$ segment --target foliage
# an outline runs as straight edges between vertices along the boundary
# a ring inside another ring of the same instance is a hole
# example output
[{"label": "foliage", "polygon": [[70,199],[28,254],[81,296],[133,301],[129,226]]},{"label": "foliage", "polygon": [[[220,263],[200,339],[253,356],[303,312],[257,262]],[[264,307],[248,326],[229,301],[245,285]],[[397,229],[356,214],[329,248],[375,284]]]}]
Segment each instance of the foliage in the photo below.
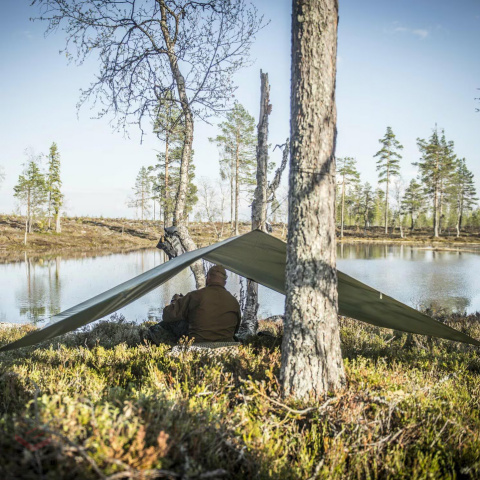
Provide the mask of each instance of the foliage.
[{"label": "foliage", "polygon": [[219,149],[220,155],[220,173],[222,180],[228,180],[230,184],[231,196],[231,223],[233,227],[235,220],[235,230],[238,234],[238,221],[239,199],[240,191],[243,187],[251,195],[256,184],[255,180],[256,164],[256,147],[257,141],[255,133],[255,120],[240,103],[235,102],[233,109],[227,113],[224,121],[219,124],[219,128],[221,133],[214,138],[209,138],[210,142],[215,143]]},{"label": "foliage", "polygon": [[465,212],[472,209],[478,200],[475,186],[473,173],[468,170],[465,159],[463,158],[457,161],[455,170],[449,191],[451,201],[456,212],[457,220],[457,235],[458,235],[462,226],[463,217]]},{"label": "foliage", "polygon": [[140,209],[140,217],[142,221],[149,215],[151,207],[150,203],[152,198],[152,191],[151,178],[148,169],[144,166],[142,166],[136,178],[135,185],[133,188],[133,198],[128,203],[128,207]]},{"label": "foliage", "polygon": [[[417,139],[417,143],[421,156],[420,160],[412,164],[418,167],[418,178],[412,180],[405,189],[400,174],[400,155],[397,151],[403,148],[396,139],[391,128],[387,126],[387,133],[380,141],[384,147],[375,155],[380,157],[376,164],[379,172],[379,185],[373,194],[367,195],[361,184],[353,184],[343,192],[342,188],[345,167],[342,163],[343,159],[338,159],[336,216],[342,237],[342,225],[354,225],[358,228],[362,218],[365,226],[365,235],[367,226],[386,225],[400,226],[400,235],[403,236],[403,225],[408,219],[411,233],[417,228],[433,227],[433,233],[435,237],[451,235],[453,227],[456,231],[456,236],[460,238],[461,230],[466,234],[469,229],[480,226],[480,215],[477,204],[478,200],[472,172],[468,169],[466,159],[458,159],[454,151],[454,143],[446,139],[444,132],[435,128],[429,140]],[[379,188],[382,183],[386,184],[386,189]],[[370,218],[364,218],[367,211]],[[365,200],[369,205],[366,209]]]},{"label": "foliage", "polygon": [[[172,212],[179,186],[182,154],[182,146],[178,144],[170,149],[168,156],[168,160],[166,160],[166,156],[164,152],[157,154],[157,164],[151,170],[157,173],[153,177],[153,190],[162,200],[162,206],[165,212]],[[185,208],[185,217],[187,217],[199,199],[197,193],[198,189],[194,182],[195,176],[195,166],[193,163],[193,150],[192,153],[192,158],[189,163]],[[168,178],[166,175],[165,167],[168,163]],[[168,213],[166,218],[170,218]]]},{"label": "foliage", "polygon": [[54,141],[50,148],[47,158],[46,186],[48,194],[48,218],[50,223],[52,210],[56,220],[56,229],[58,232],[60,222],[59,218],[64,196],[61,191],[62,182],[60,175],[60,156],[57,145]]},{"label": "foliage", "polygon": [[[153,169],[158,171],[157,175],[158,176],[153,178],[152,192],[155,200],[159,201],[161,207],[164,213],[164,226],[170,226],[172,219],[172,214],[174,207],[176,193],[175,188],[179,186],[172,185],[170,177],[170,167],[174,162],[178,162],[178,155],[173,157],[170,154],[172,147],[177,153],[183,142],[185,133],[185,124],[182,111],[177,105],[172,93],[169,90],[159,101],[154,124],[154,132],[165,144],[165,150],[162,156],[159,156],[159,162]],[[162,173],[162,177],[157,177]]]},{"label": "foliage", "polygon": [[340,196],[341,200],[340,216],[341,232],[340,236],[343,237],[343,232],[345,213],[345,197],[349,192],[349,186],[354,188],[360,183],[360,175],[356,167],[356,160],[351,157],[336,158],[336,160],[338,185],[341,190]]},{"label": "foliage", "polygon": [[379,172],[379,183],[385,183],[385,233],[387,233],[388,225],[388,213],[389,191],[389,187],[392,177],[399,176],[399,172],[400,168],[399,161],[402,158],[398,151],[403,149],[403,146],[399,143],[394,134],[391,127],[387,127],[386,133],[383,138],[378,141],[382,144],[382,148],[373,157],[378,157],[376,170]]},{"label": "foliage", "polygon": [[419,167],[420,177],[425,189],[425,194],[430,198],[432,203],[434,234],[436,238],[439,234],[440,212],[445,192],[449,184],[449,178],[453,171],[455,166],[455,156],[453,152],[453,142],[447,142],[443,131],[440,139],[437,128],[435,128],[429,140],[417,139],[418,147],[422,155],[421,159],[413,164]]},{"label": "foliage", "polygon": [[14,188],[14,195],[26,209],[26,231],[32,233],[33,222],[36,217],[43,213],[43,208],[47,200],[47,186],[44,175],[41,170],[38,164],[40,157],[30,154],[29,159],[26,164],[23,172],[19,177],[17,185]]},{"label": "foliage", "polygon": [[[258,337],[240,350],[238,355],[209,358],[194,353],[171,358],[167,344],[156,348],[142,343],[142,327],[118,317],[40,346],[2,354],[0,369],[0,477],[5,478],[51,478],[92,479],[117,474],[119,478],[228,478],[237,479],[299,478],[351,479],[368,478],[477,478],[480,474],[480,364],[476,348],[452,342],[394,332],[344,318],[340,322],[347,383],[341,392],[318,403],[283,400],[279,397],[280,329],[276,322],[260,323],[260,329],[275,336]],[[480,339],[480,316],[446,316],[440,312],[437,319]],[[33,328],[27,326],[0,330],[0,344],[16,339]]]}]

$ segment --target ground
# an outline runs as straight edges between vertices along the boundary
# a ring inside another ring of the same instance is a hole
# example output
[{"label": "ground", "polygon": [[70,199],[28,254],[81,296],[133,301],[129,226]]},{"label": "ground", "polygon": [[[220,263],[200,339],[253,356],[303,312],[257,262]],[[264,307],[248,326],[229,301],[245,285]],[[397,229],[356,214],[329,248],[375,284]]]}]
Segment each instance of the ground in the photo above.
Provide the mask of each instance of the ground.
[{"label": "ground", "polygon": [[[148,248],[154,248],[163,234],[163,227],[160,221],[78,217],[62,219],[62,233],[57,234],[41,223],[36,223],[33,233],[28,235],[27,246],[24,245],[24,217],[9,215],[0,215],[0,262],[7,262],[23,258],[25,253],[29,256],[39,256],[58,255],[60,251],[63,256],[74,255],[80,252],[87,254],[115,253]],[[344,240],[336,239],[345,243],[360,242],[387,243],[404,243],[434,246],[440,248],[462,245],[463,247],[480,244],[480,234],[475,230],[462,232],[462,237],[456,238],[454,232],[447,232],[438,239],[432,238],[430,230],[418,230],[411,234],[407,229],[402,239],[397,229],[386,236],[382,227],[372,227],[367,232],[353,227],[346,227]],[[189,226],[190,234],[199,248],[233,236],[230,224],[191,222]],[[280,223],[272,225],[272,235],[286,241],[286,226]],[[247,233],[251,227],[248,222],[242,222],[239,227],[240,233]]]},{"label": "ground", "polygon": [[[199,479],[203,478],[258,479],[480,478],[480,361],[477,348],[438,339],[412,336],[374,327],[349,319],[341,318],[342,349],[348,378],[345,387],[317,402],[300,403],[279,397],[281,327],[263,321],[260,328],[273,334],[241,347],[237,356],[204,357],[192,354],[176,357],[168,356],[170,345],[157,347],[142,343],[142,331],[146,328],[116,317],[81,332],[67,335],[50,343],[0,355],[0,479],[68,478],[73,479],[168,478]],[[480,339],[479,314],[468,317],[439,317],[444,322]],[[33,327],[15,327],[0,331],[0,345],[17,338]]]}]

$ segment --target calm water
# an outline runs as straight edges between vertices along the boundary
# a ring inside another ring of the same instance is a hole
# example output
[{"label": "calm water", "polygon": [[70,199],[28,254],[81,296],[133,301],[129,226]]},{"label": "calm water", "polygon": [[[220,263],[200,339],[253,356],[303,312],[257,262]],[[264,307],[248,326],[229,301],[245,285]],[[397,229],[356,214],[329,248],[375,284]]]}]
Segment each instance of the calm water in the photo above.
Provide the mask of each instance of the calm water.
[{"label": "calm water", "polygon": [[[120,254],[114,254],[90,258],[82,257],[64,259],[60,256],[52,258],[26,258],[22,261],[12,263],[0,264],[0,322],[25,323],[40,321],[86,300],[142,273],[164,262],[164,253],[156,249]],[[129,320],[161,319],[161,311],[175,293],[186,293],[196,287],[190,269],[186,269],[171,280],[138,300],[118,311]],[[284,296],[261,286],[259,290],[260,313],[265,316],[283,313]],[[226,287],[239,298],[240,288],[240,277],[230,273]]]},{"label": "calm water", "polygon": [[[338,245],[338,268],[344,272],[399,300],[416,308],[433,304],[455,310],[471,312],[480,310],[480,249],[468,248],[468,251],[434,251],[416,246],[360,245]],[[0,322],[26,323],[40,321],[81,302],[164,262],[164,254],[157,249],[137,252],[93,257],[81,257],[64,259],[60,256],[41,259],[26,259],[13,263],[0,264]],[[159,319],[163,307],[175,293],[185,293],[194,288],[194,281],[190,271],[186,269],[167,283],[142,298],[119,311],[129,320]],[[284,297],[261,286],[259,294],[261,316],[265,316],[283,313]],[[240,288],[238,275],[230,274],[227,288],[238,297]]]}]

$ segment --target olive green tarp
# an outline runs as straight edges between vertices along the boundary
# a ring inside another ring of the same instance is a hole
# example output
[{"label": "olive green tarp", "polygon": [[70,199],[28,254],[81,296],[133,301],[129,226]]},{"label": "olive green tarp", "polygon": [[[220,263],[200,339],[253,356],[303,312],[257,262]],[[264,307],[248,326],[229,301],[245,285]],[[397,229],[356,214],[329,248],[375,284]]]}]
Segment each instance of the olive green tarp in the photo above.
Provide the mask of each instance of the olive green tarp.
[{"label": "olive green tarp", "polygon": [[[202,258],[210,262],[224,265],[229,270],[283,294],[285,290],[286,243],[274,237],[259,231],[253,231],[194,251],[185,253],[118,286],[52,317],[46,326],[29,334],[18,340],[2,347],[0,351],[6,351],[35,344],[69,332],[112,313],[136,300],[167,281],[195,261]],[[339,314],[378,326],[413,333],[433,336],[480,346],[480,342],[419,312],[339,271],[338,272],[338,284]]]}]

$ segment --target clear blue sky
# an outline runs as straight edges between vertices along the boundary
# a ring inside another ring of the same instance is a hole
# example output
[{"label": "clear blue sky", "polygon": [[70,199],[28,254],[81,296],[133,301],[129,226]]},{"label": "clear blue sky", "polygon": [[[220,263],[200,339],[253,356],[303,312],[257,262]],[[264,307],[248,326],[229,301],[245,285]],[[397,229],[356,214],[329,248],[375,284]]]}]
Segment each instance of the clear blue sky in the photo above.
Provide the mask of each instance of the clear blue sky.
[{"label": "clear blue sky", "polygon": [[[435,123],[446,131],[447,138],[454,141],[457,154],[466,159],[480,187],[480,113],[475,113],[477,90],[480,86],[480,2],[473,0],[364,0],[340,0],[337,94],[338,126],[337,156],[352,156],[357,158],[363,181],[376,182],[374,155],[387,126],[391,126],[403,145],[402,174],[407,183],[416,174],[411,162],[418,160],[417,137],[428,138]],[[4,167],[6,179],[0,188],[0,212],[12,212],[14,208],[13,189],[25,160],[24,149],[29,148],[46,153],[53,140],[58,144],[62,157],[62,172],[68,215],[134,216],[125,203],[140,167],[155,163],[155,151],[163,146],[150,134],[141,145],[138,131],[132,128],[129,140],[113,131],[106,120],[91,119],[95,112],[84,107],[77,116],[76,104],[80,88],[88,86],[98,68],[94,59],[81,67],[67,64],[66,59],[58,53],[65,45],[63,32],[43,38],[45,23],[28,21],[36,13],[27,0],[2,0],[0,65],[2,73],[0,80],[0,165]],[[290,30],[291,1],[286,0],[253,1],[271,22],[258,36],[252,52],[255,64],[237,75],[237,98],[257,119],[259,104],[259,69],[269,72],[273,110],[270,123],[270,140],[272,144],[283,143],[289,132]],[[216,148],[207,141],[217,133],[215,127],[197,123],[195,130],[195,160],[198,176],[218,176],[218,159]],[[276,151],[271,157],[278,159],[280,154]]]}]

